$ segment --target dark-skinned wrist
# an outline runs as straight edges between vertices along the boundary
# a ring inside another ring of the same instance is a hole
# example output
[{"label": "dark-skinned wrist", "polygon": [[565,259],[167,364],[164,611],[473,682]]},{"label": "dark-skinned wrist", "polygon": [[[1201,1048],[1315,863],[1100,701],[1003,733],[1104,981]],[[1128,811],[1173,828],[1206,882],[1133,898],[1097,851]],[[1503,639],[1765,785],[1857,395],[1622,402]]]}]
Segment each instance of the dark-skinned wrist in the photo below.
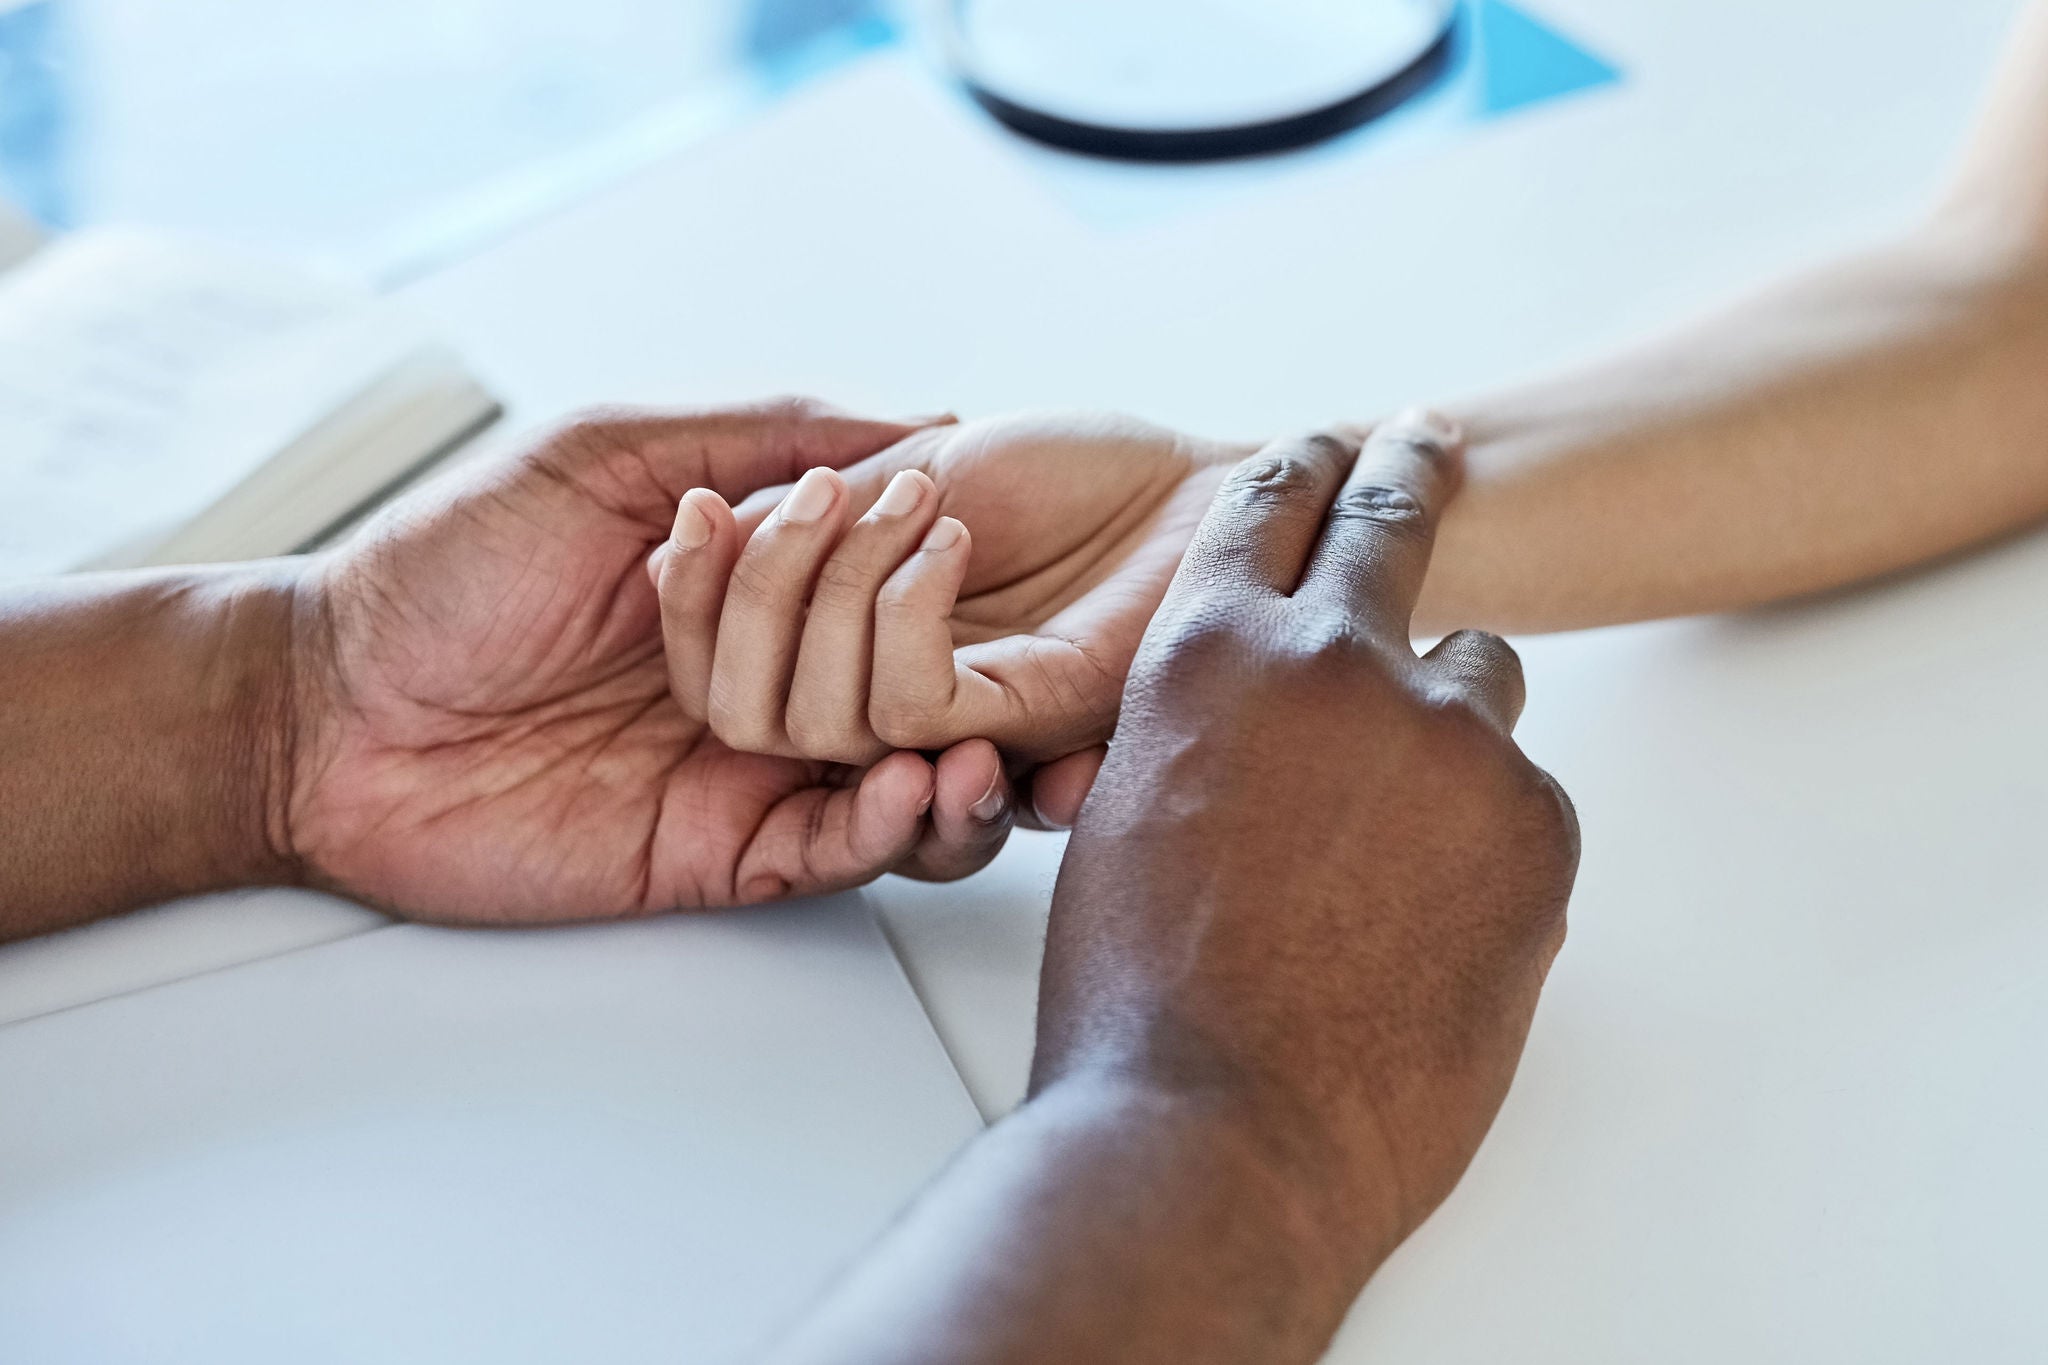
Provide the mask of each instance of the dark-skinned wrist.
[{"label": "dark-skinned wrist", "polygon": [[1239,1068],[1151,1056],[1141,1062],[1104,1055],[1080,1065],[1041,1069],[1030,1102],[1074,1103],[1077,1096],[1114,1111],[1150,1141],[1199,1146],[1205,1164],[1238,1185],[1243,1209],[1238,1231],[1261,1242],[1274,1265],[1284,1267],[1301,1298],[1296,1310],[1336,1321],[1406,1234],[1400,1191],[1376,1132],[1368,1131],[1362,1143],[1333,1133],[1333,1116],[1304,1103],[1297,1091],[1251,1076]]},{"label": "dark-skinned wrist", "polygon": [[174,778],[149,813],[165,851],[165,892],[183,894],[253,885],[297,883],[301,876],[286,823],[293,754],[303,704],[296,678],[296,641],[300,635],[302,561],[288,559],[174,572],[137,588],[154,600],[153,653],[162,674],[145,685],[142,703],[164,719],[165,765]]},{"label": "dark-skinned wrist", "polygon": [[236,824],[219,847],[217,870],[226,885],[288,885],[303,882],[305,870],[293,844],[289,816],[298,744],[307,724],[306,710],[319,693],[306,687],[302,662],[308,617],[318,615],[307,606],[310,579],[302,559],[271,560],[232,572],[218,618],[214,717],[231,744],[223,762],[208,772],[222,810],[233,812]]},{"label": "dark-skinned wrist", "polygon": [[0,599],[0,689],[12,704],[0,727],[0,808],[9,812],[13,841],[0,863],[0,898],[8,905],[0,937],[37,933],[180,895],[299,878],[282,818],[295,722],[292,650],[299,569],[291,560],[250,565],[79,577],[13,590]]}]

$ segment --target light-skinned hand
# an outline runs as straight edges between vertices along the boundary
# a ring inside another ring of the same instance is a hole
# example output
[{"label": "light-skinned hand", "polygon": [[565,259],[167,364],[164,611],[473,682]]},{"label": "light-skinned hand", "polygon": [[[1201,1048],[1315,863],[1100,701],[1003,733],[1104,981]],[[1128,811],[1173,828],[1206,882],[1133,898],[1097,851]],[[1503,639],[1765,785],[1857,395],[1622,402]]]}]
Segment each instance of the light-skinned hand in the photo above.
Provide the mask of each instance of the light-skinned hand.
[{"label": "light-skinned hand", "polygon": [[936,749],[974,737],[991,740],[1019,765],[1050,764],[1033,778],[1034,809],[1049,823],[1068,824],[1098,766],[1132,654],[1218,481],[1243,451],[1113,416],[1057,415],[933,427],[843,471],[812,469],[792,487],[763,490],[733,509],[714,489],[691,490],[676,511],[676,534],[649,564],[661,594],[674,691],[684,710],[740,751],[863,763],[894,749]]}]

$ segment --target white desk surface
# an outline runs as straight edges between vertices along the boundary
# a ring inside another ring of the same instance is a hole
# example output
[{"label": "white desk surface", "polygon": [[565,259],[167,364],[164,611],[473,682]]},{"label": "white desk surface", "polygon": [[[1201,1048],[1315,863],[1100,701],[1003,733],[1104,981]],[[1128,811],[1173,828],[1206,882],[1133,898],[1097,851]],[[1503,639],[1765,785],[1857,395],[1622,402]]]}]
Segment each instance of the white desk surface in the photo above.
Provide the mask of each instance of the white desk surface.
[{"label": "white desk surface", "polygon": [[[2033,1061],[2046,1038],[2048,732],[2035,715],[2048,662],[2048,537],[2037,537],[1896,586],[1746,620],[1662,625],[1524,642],[1533,695],[1523,739],[1579,799],[1588,843],[1572,928],[1509,1106],[1463,1189],[1378,1279],[1336,1359],[1421,1361],[2036,1360],[2048,1352],[2039,1227],[2048,1219],[2048,1092]],[[527,423],[594,401],[702,402],[797,390],[880,411],[1106,405],[1220,435],[1260,435],[1496,384],[1594,352],[1789,268],[1909,222],[1968,121],[2014,4],[2007,0],[1725,0],[1674,5],[1545,0],[1538,8],[1626,68],[1624,85],[1495,122],[1454,146],[1321,161],[1214,200],[1108,228],[1076,210],[1063,181],[904,61],[885,57],[833,78],[750,129],[684,155],[408,290]],[[1042,926],[1060,842],[1021,836],[986,875],[951,888],[885,882],[875,893],[914,982],[983,1111],[1000,1112],[1022,1092]],[[221,931],[191,952],[233,959],[237,935]]]},{"label": "white desk surface", "polygon": [[405,925],[0,1029],[0,1195],[0,1357],[25,1365],[271,1365],[282,1360],[397,1365],[555,1365],[575,1361],[740,1363],[758,1356],[980,1123],[861,898],[850,895],[750,914],[671,917],[625,925],[488,933]]}]

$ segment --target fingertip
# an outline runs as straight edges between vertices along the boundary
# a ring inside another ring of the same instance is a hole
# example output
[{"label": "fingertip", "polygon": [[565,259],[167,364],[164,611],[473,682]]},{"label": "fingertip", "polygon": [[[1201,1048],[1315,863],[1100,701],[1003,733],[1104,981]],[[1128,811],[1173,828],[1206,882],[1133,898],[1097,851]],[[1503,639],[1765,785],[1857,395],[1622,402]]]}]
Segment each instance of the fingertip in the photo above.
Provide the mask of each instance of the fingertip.
[{"label": "fingertip", "polygon": [[1070,830],[1076,822],[1106,757],[1106,747],[1098,746],[1063,758],[1042,767],[1034,777],[1031,788],[1032,810],[1038,822],[1048,829]]},{"label": "fingertip", "polygon": [[914,825],[930,811],[936,794],[937,774],[932,764],[915,752],[899,749],[877,763],[863,776],[858,791],[860,799],[878,814],[889,817],[890,824]]},{"label": "fingertip", "polygon": [[1427,442],[1446,453],[1455,452],[1463,446],[1465,439],[1464,428],[1455,419],[1431,409],[1410,406],[1397,414],[1383,427],[1391,433],[1404,435]]},{"label": "fingertip", "polygon": [[943,815],[985,826],[999,824],[1010,812],[1014,797],[998,748],[988,739],[970,739],[953,746],[940,756],[936,769],[935,806]]},{"label": "fingertip", "polygon": [[[972,540],[964,524],[952,517],[941,517],[933,524],[917,547],[884,582],[877,604],[886,608],[937,611],[942,616],[950,614]],[[950,659],[951,637],[946,640],[946,653]]]},{"label": "fingertip", "polygon": [[786,524],[807,525],[821,521],[845,498],[846,482],[836,470],[822,465],[809,470],[799,479],[779,506],[776,519]]},{"label": "fingertip", "polygon": [[920,548],[922,552],[937,555],[949,555],[963,552],[971,543],[971,536],[963,522],[949,516],[942,516],[932,526]]},{"label": "fingertip", "polygon": [[691,600],[711,591],[713,583],[721,584],[737,551],[737,536],[731,509],[715,491],[701,488],[690,490],[680,499],[670,537],[650,553],[647,567],[658,592],[679,592]]},{"label": "fingertip", "polygon": [[1448,416],[1426,408],[1408,408],[1374,428],[1362,450],[1356,477],[1382,477],[1390,471],[1409,470],[1416,486],[1412,491],[1430,500],[1433,508],[1454,494],[1463,481],[1466,435],[1462,425]]},{"label": "fingertip", "polygon": [[701,548],[732,522],[732,512],[725,500],[713,490],[706,488],[692,488],[679,501],[669,541],[675,549],[686,552]]},{"label": "fingertip", "polygon": [[701,505],[701,499],[694,500],[686,495],[679,503],[672,525],[669,543],[674,550],[684,553],[700,548],[709,541],[714,531],[713,523]]},{"label": "fingertip", "polygon": [[896,869],[907,876],[930,881],[950,881],[965,877],[987,865],[1000,852],[1015,824],[1016,797],[996,746],[984,738],[955,743],[939,756],[936,765],[936,798],[931,817],[914,854]]},{"label": "fingertip", "polygon": [[918,470],[910,469],[897,472],[885,486],[880,497],[875,501],[868,514],[874,522],[879,523],[887,519],[908,518],[926,506],[935,493],[935,486],[929,476]]},{"label": "fingertip", "polygon": [[932,766],[915,752],[897,751],[867,769],[853,793],[845,838],[850,857],[871,877],[889,869],[915,848],[924,831],[926,814],[932,807],[936,778]]}]

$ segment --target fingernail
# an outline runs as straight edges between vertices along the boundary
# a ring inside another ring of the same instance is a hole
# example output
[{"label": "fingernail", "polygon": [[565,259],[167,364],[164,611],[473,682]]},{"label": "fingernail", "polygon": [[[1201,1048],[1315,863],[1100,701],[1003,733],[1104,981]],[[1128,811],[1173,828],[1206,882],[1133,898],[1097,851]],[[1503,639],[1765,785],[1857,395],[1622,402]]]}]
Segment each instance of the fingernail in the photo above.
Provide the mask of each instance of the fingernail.
[{"label": "fingernail", "polygon": [[1062,831],[1070,828],[1070,823],[1055,819],[1048,815],[1043,808],[1034,803],[1033,809],[1040,823],[1050,830],[1057,831]]},{"label": "fingernail", "polygon": [[829,471],[820,468],[809,470],[797,483],[781,505],[779,518],[785,522],[808,523],[818,521],[830,509],[834,496],[833,481]]},{"label": "fingernail", "polygon": [[914,510],[922,500],[922,481],[911,472],[906,470],[898,473],[889,483],[873,508],[875,514],[881,516],[903,516]]},{"label": "fingernail", "polygon": [[698,548],[707,543],[712,534],[712,525],[708,517],[686,497],[679,504],[670,539],[677,549],[686,551]]},{"label": "fingernail", "polygon": [[899,425],[915,427],[926,427],[957,424],[959,420],[957,415],[949,411],[931,414],[906,417],[897,420]]},{"label": "fingernail", "polygon": [[1394,429],[1412,431],[1422,435],[1436,444],[1447,449],[1461,445],[1465,437],[1462,426],[1454,420],[1438,412],[1419,408],[1412,408],[1399,413],[1390,424]]},{"label": "fingernail", "polygon": [[987,791],[969,807],[970,815],[983,824],[991,824],[1000,818],[1006,808],[1007,802],[1002,775],[999,771],[992,779]]},{"label": "fingernail", "polygon": [[934,784],[928,783],[926,790],[917,808],[917,815],[921,817],[928,813],[934,801],[935,791]]},{"label": "fingernail", "polygon": [[949,517],[942,517],[931,529],[921,547],[923,551],[936,553],[951,549],[962,537],[966,528],[958,521]]}]

